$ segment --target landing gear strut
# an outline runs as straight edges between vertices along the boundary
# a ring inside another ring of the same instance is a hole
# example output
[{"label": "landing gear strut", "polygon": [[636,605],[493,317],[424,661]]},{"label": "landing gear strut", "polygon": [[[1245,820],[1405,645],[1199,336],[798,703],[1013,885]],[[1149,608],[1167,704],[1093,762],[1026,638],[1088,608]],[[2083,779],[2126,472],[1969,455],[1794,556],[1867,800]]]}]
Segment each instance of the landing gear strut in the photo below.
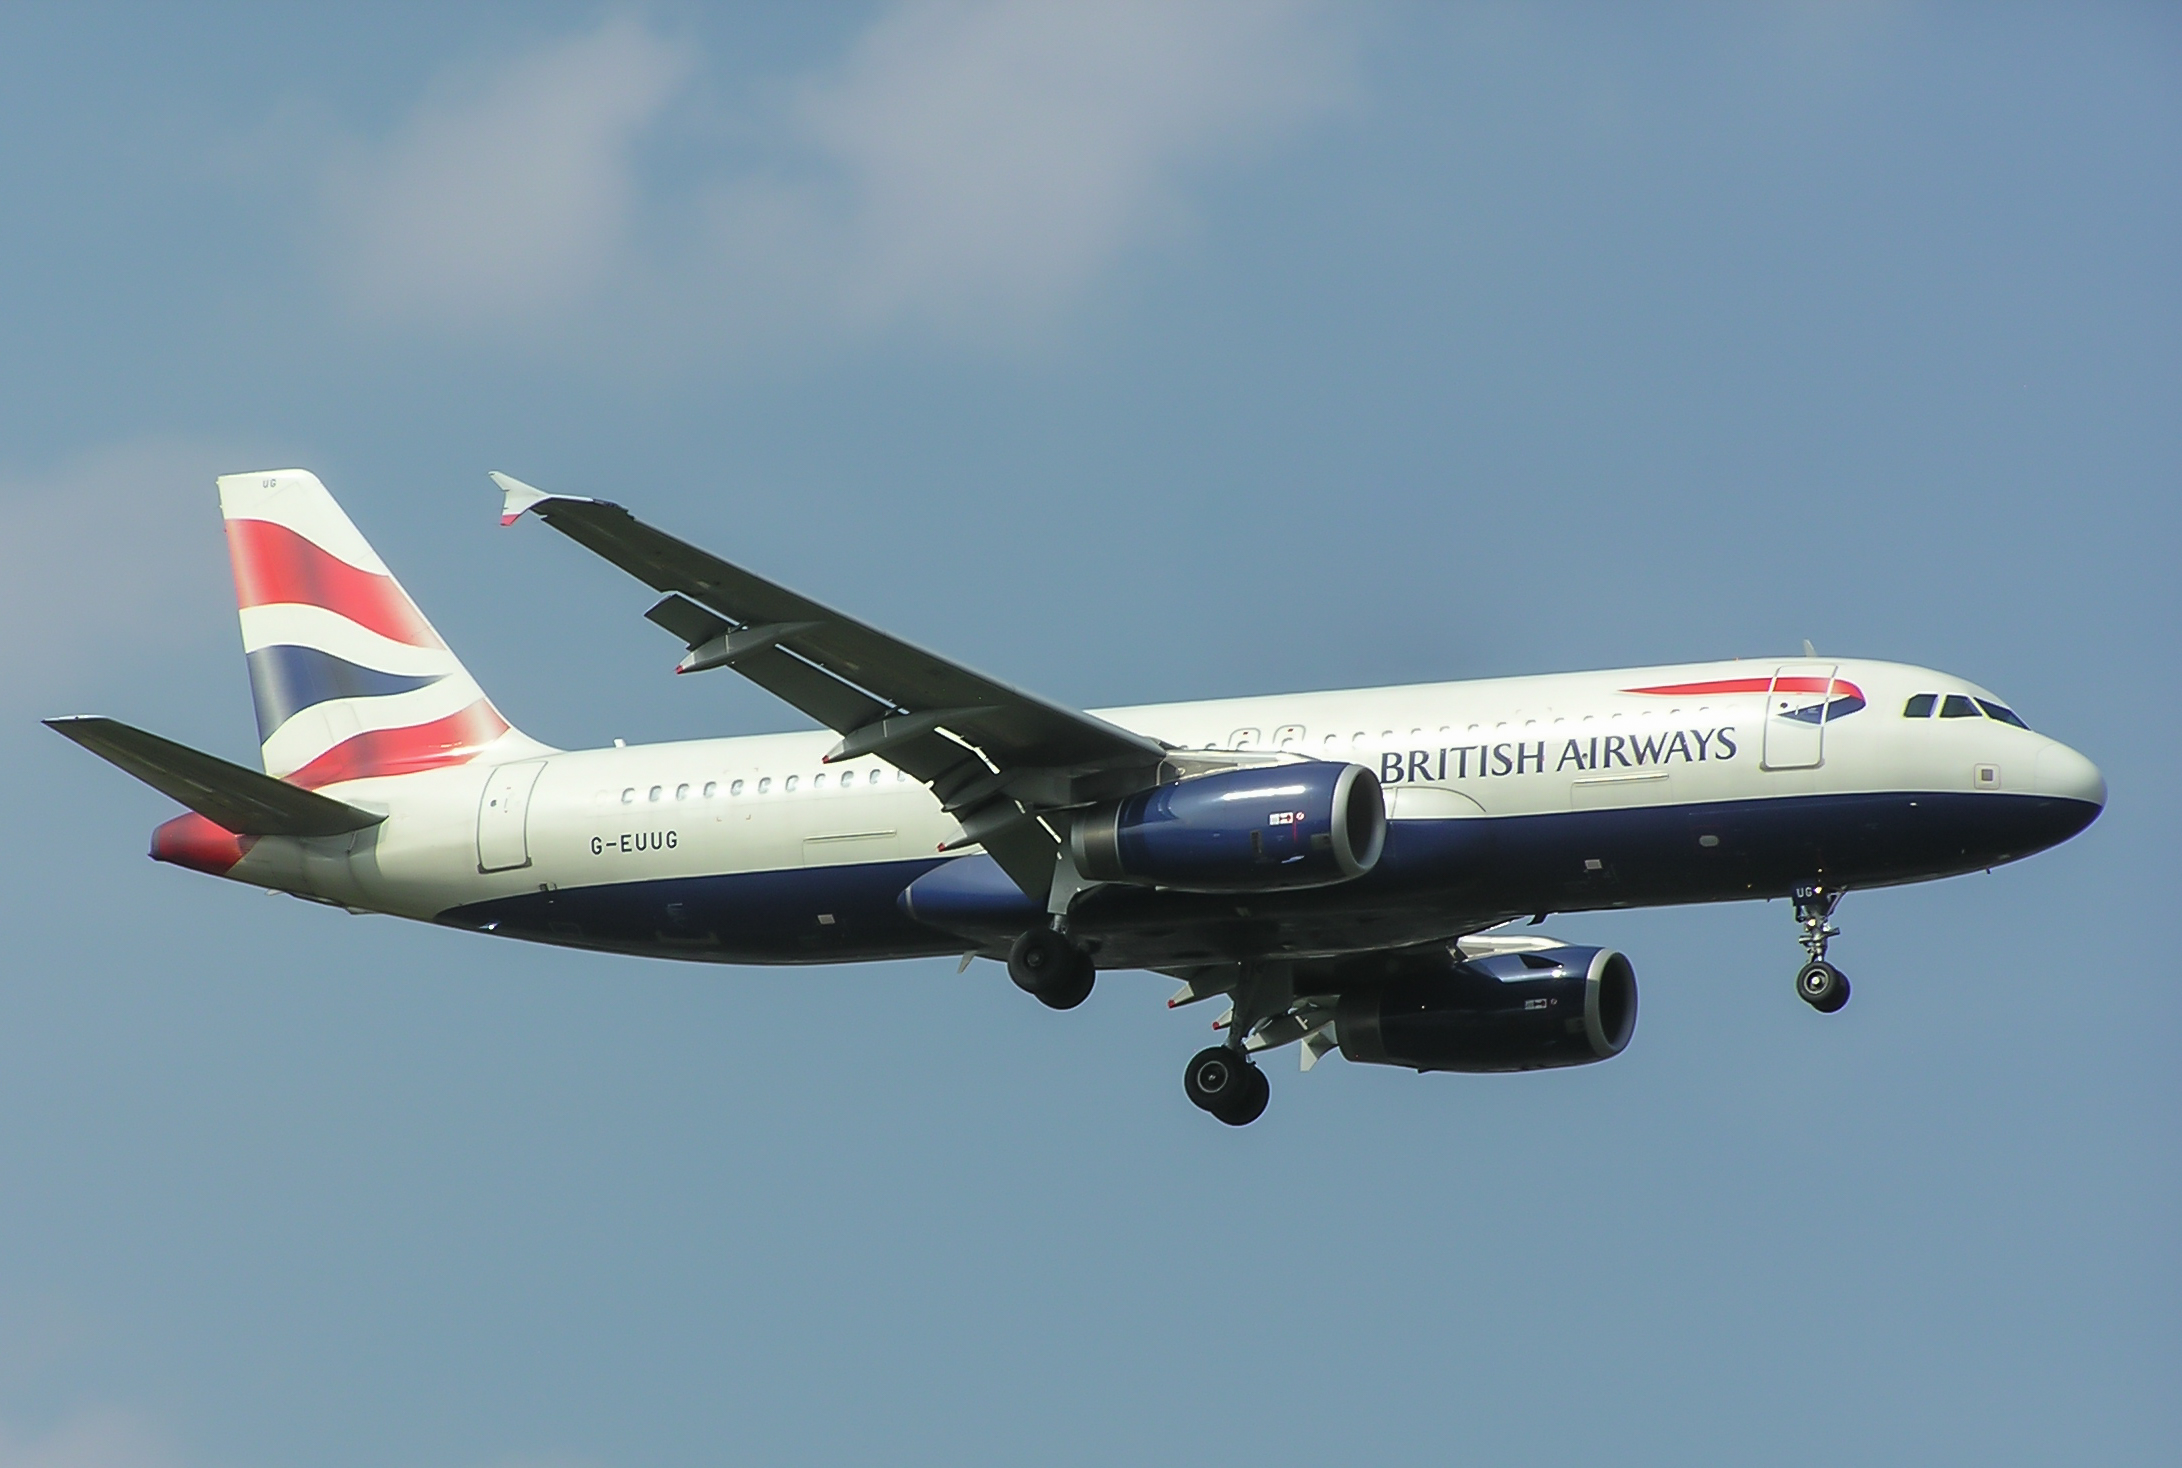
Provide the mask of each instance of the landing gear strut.
[{"label": "landing gear strut", "polygon": [[1246,960],[1240,963],[1228,989],[1234,1003],[1223,1020],[1214,1024],[1227,1030],[1226,1042],[1201,1051],[1191,1059],[1184,1073],[1184,1089],[1191,1103],[1229,1126],[1245,1126],[1262,1115],[1270,1099],[1270,1083],[1261,1069],[1249,1059],[1248,1041],[1267,1027],[1267,1022],[1286,1015],[1294,1000],[1292,970],[1288,964]]},{"label": "landing gear strut", "polygon": [[1829,940],[1840,933],[1830,920],[1844,893],[1817,885],[1798,886],[1793,895],[1796,916],[1801,929],[1798,939],[1809,959],[1795,977],[1798,996],[1821,1013],[1835,1013],[1847,1004],[1851,993],[1848,978],[1825,959]]},{"label": "landing gear strut", "polygon": [[1270,1084],[1262,1071],[1237,1046],[1221,1045],[1205,1049],[1192,1058],[1184,1075],[1185,1090],[1191,1102],[1229,1126],[1244,1126],[1255,1120],[1264,1112],[1270,1098]]},{"label": "landing gear strut", "polygon": [[1078,1006],[1090,995],[1097,975],[1091,956],[1062,933],[1052,928],[1033,928],[1022,933],[1013,944],[1008,959],[1008,972],[1013,983],[1053,1010],[1067,1010]]}]

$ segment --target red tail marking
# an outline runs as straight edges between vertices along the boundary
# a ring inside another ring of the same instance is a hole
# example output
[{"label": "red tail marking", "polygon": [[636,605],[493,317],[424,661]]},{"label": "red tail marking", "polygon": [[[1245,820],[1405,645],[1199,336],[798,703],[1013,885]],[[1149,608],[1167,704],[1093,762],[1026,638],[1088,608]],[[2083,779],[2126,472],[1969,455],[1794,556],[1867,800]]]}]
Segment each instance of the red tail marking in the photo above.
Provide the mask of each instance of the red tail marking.
[{"label": "red tail marking", "polygon": [[245,608],[275,604],[293,603],[323,607],[393,640],[417,647],[440,648],[444,646],[393,578],[364,571],[344,562],[283,525],[264,520],[234,519],[226,522],[239,606]]},{"label": "red tail marking", "polygon": [[216,876],[223,876],[236,865],[256,842],[256,836],[232,834],[201,814],[190,812],[166,821],[155,829],[149,854],[154,860],[174,864]]},{"label": "red tail marking", "polygon": [[342,742],[283,778],[288,782],[309,790],[362,777],[399,775],[467,762],[484,746],[508,732],[510,727],[487,700],[480,699],[457,713],[431,723],[365,732]]}]

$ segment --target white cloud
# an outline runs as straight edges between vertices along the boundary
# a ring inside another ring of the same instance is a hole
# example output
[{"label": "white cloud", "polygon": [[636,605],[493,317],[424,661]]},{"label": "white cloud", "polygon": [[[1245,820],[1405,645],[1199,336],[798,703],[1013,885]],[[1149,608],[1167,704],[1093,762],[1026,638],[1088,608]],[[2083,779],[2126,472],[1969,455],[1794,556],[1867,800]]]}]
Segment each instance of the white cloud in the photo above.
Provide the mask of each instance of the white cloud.
[{"label": "white cloud", "polygon": [[817,231],[839,235],[843,305],[866,318],[955,315],[1033,317],[1067,303],[1132,245],[1169,225],[1182,211],[1187,173],[1316,116],[1339,98],[1346,79],[1342,48],[1309,8],[1297,4],[1105,0],[1105,4],[952,2],[902,5],[864,33],[837,73],[809,83],[796,109],[797,128],[841,185]]},{"label": "white cloud", "polygon": [[[690,72],[692,57],[627,20],[510,62],[457,99],[446,85],[382,146],[346,160],[329,185],[335,269],[354,302],[368,310],[462,326],[488,319],[532,324],[585,314],[624,333],[637,318],[710,336],[869,328],[910,321],[965,335],[1007,334],[1062,314],[1133,248],[1186,226],[1191,179],[1323,115],[1348,95],[1354,63],[1346,16],[1300,0],[1101,0],[913,0],[886,8],[831,66],[770,89],[750,134],[754,162],[701,164],[648,198],[638,179],[639,146]],[[653,224],[640,246],[629,223],[638,210]]]},{"label": "white cloud", "polygon": [[679,88],[689,68],[686,54],[628,20],[616,19],[593,32],[520,57],[485,76],[445,80],[394,136],[377,149],[356,151],[338,161],[325,179],[329,249],[337,278],[354,304],[365,312],[468,321],[549,310],[572,302],[594,287],[621,251],[636,191],[633,145]]}]

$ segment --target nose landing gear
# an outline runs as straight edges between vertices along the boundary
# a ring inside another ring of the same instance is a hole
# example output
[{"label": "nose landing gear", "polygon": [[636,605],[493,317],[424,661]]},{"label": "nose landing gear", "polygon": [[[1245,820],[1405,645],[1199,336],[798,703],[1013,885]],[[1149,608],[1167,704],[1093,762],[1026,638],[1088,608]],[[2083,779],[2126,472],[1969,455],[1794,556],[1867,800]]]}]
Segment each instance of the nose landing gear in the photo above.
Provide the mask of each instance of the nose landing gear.
[{"label": "nose landing gear", "polygon": [[1796,976],[1797,995],[1821,1013],[1833,1014],[1845,1006],[1850,996],[1850,984],[1845,974],[1825,960],[1829,941],[1840,932],[1830,920],[1844,893],[1817,885],[1799,886],[1793,894],[1795,912],[1801,931],[1797,940],[1807,953],[1808,961]]},{"label": "nose landing gear", "polygon": [[1850,985],[1845,975],[1828,962],[1814,961],[1805,965],[1797,974],[1796,985],[1799,997],[1821,1013],[1833,1013],[1844,1007],[1850,996]]}]

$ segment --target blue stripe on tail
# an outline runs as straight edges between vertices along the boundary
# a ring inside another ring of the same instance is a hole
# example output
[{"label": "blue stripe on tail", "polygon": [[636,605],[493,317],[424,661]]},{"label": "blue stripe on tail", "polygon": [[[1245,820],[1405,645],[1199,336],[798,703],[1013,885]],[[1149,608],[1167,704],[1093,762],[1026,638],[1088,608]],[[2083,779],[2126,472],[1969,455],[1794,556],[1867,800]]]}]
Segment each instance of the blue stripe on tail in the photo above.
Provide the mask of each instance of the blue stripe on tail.
[{"label": "blue stripe on tail", "polygon": [[262,648],[247,654],[251,688],[261,743],[298,711],[332,699],[382,696],[407,692],[432,684],[445,675],[398,675],[358,665],[316,648],[284,644]]}]

